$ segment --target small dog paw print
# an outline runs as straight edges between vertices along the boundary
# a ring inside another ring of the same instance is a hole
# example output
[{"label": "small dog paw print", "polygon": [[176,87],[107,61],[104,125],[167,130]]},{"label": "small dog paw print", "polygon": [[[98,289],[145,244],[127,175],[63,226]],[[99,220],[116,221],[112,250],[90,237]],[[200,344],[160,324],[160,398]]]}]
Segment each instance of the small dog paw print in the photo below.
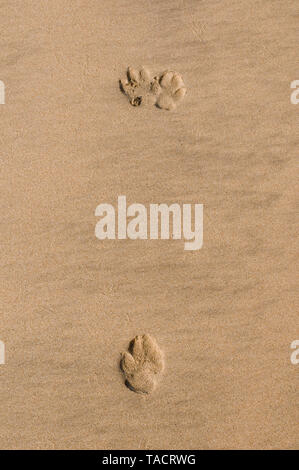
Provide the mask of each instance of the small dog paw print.
[{"label": "small dog paw print", "polygon": [[159,108],[169,110],[174,110],[178,103],[182,101],[186,93],[186,88],[184,84],[183,80],[180,74],[176,72],[170,71],[166,71],[159,77],[155,77],[152,87],[157,95],[157,99],[156,104]]},{"label": "small dog paw print", "polygon": [[151,79],[149,71],[144,67],[139,70],[129,67],[127,71],[127,80],[120,80],[120,87],[123,92],[128,97],[129,101],[132,106],[139,106],[148,102],[151,94]]},{"label": "small dog paw print", "polygon": [[186,88],[180,74],[172,71],[167,71],[152,78],[150,72],[144,66],[139,70],[129,67],[127,71],[127,80],[120,80],[120,87],[122,91],[127,97],[132,106],[139,106],[142,104],[152,104],[157,106],[158,108],[166,110],[173,110],[184,97],[186,93]]},{"label": "small dog paw print", "polygon": [[162,372],[164,366],[163,355],[159,347],[154,338],[146,334],[141,336],[136,336],[130,343],[128,352],[122,353],[120,365],[125,377],[127,387],[136,392],[141,393],[148,394],[153,391],[156,385],[156,378],[158,374]]}]

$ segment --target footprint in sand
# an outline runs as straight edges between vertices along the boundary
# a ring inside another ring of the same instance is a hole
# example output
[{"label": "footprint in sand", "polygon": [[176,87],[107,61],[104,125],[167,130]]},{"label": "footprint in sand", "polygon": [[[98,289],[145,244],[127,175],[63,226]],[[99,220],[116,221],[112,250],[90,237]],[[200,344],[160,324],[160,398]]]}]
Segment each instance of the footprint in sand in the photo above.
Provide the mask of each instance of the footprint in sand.
[{"label": "footprint in sand", "polygon": [[186,93],[186,88],[180,74],[173,71],[166,71],[152,78],[149,70],[143,67],[139,70],[129,67],[127,71],[127,80],[120,80],[120,86],[121,90],[127,97],[132,106],[138,106],[146,104],[156,105],[158,108],[166,110],[173,110],[183,99]]},{"label": "footprint in sand", "polygon": [[151,89],[151,81],[150,72],[144,66],[139,70],[134,69],[130,66],[127,71],[127,80],[120,80],[120,88],[125,94],[128,98],[131,105],[134,106],[139,106],[142,104],[146,104],[150,103],[154,104],[155,97]]},{"label": "footprint in sand", "polygon": [[125,377],[125,383],[130,389],[138,393],[150,394],[156,386],[156,377],[162,372],[164,365],[163,355],[159,347],[154,338],[146,334],[141,336],[136,336],[130,343],[128,352],[122,353],[120,365]]},{"label": "footprint in sand", "polygon": [[180,74],[176,72],[170,71],[166,71],[159,76],[154,78],[154,83],[153,81],[152,87],[155,91],[157,98],[156,103],[157,107],[167,110],[171,110],[175,109],[177,105],[182,101],[186,93],[186,88],[184,84],[183,80]]}]

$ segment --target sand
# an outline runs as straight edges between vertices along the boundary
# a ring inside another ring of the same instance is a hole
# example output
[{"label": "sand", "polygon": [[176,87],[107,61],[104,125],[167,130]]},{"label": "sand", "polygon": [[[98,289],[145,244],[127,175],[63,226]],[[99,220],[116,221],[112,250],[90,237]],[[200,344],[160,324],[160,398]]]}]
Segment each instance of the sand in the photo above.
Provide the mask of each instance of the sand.
[{"label": "sand", "polygon": [[[290,102],[291,82],[298,79],[299,4],[291,0],[155,0],[50,0],[30,1],[5,0],[1,2],[0,79],[5,85],[5,105],[0,105],[1,131],[1,247],[0,336],[6,347],[5,365],[0,365],[0,449],[295,449],[299,445],[298,366],[290,363],[290,344],[298,338],[298,296],[296,286],[296,196],[295,179],[298,166],[298,107]],[[125,194],[129,203],[204,204],[204,244],[199,251],[184,251],[183,240],[98,240],[95,236],[95,208],[102,203],[117,204],[117,197]],[[128,67],[147,67],[154,75],[171,70],[181,75],[188,93],[173,112],[153,105],[133,107],[118,85]],[[120,366],[121,355],[135,336],[145,334],[153,335],[165,358],[165,368],[153,393],[139,394],[127,389]]]}]

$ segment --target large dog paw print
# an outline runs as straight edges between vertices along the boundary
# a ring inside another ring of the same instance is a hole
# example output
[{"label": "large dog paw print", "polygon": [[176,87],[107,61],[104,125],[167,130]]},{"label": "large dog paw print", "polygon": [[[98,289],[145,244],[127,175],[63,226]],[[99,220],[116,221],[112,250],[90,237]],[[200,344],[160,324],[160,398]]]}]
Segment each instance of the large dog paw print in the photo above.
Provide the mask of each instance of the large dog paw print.
[{"label": "large dog paw print", "polygon": [[156,104],[159,108],[167,110],[173,110],[183,99],[186,93],[186,88],[184,84],[183,80],[180,74],[176,72],[170,71],[166,71],[159,76],[154,78],[154,82],[152,85],[152,89],[154,89],[157,95],[157,99]]},{"label": "large dog paw print", "polygon": [[176,72],[170,71],[163,72],[162,74],[152,77],[148,69],[143,67],[139,70],[129,67],[127,71],[127,80],[120,80],[120,87],[122,91],[127,97],[132,106],[139,106],[145,104],[152,104],[157,106],[158,108],[166,110],[171,110],[175,109],[178,103],[182,101],[186,93],[186,88],[180,74]]},{"label": "large dog paw print", "polygon": [[159,347],[154,338],[146,334],[141,336],[136,336],[130,343],[128,352],[123,352],[121,359],[121,368],[125,377],[126,385],[133,391],[140,393],[148,394],[153,391],[156,385],[156,379],[158,374],[162,372],[164,365],[163,355]]},{"label": "large dog paw print", "polygon": [[135,69],[131,67],[128,67],[126,80],[120,80],[120,87],[124,94],[128,97],[129,101],[132,106],[139,106],[146,103],[150,101],[150,98],[154,99],[151,88],[151,81],[150,72],[144,66],[139,70]]}]

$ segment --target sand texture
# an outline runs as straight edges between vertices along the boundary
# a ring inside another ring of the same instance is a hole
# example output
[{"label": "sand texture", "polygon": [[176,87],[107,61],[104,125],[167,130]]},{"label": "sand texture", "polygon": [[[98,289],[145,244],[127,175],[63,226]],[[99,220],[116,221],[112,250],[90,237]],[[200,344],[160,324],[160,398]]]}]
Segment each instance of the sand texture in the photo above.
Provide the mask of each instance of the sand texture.
[{"label": "sand texture", "polygon": [[[290,103],[291,81],[298,80],[299,2],[292,0],[140,0],[136,2],[125,0],[2,0],[0,7],[0,79],[5,85],[6,105],[0,105],[1,244],[0,337],[6,348],[5,364],[0,364],[0,449],[294,449],[299,447],[299,365],[292,365],[290,343],[299,338],[297,278],[298,230],[296,226],[299,106]],[[204,244],[199,251],[185,251],[183,240],[100,240],[95,237],[95,208],[102,203],[117,204],[118,195],[126,195],[128,203],[204,204]],[[156,344],[150,355],[142,342],[146,333]],[[138,343],[137,352],[127,348],[132,340]]]}]

